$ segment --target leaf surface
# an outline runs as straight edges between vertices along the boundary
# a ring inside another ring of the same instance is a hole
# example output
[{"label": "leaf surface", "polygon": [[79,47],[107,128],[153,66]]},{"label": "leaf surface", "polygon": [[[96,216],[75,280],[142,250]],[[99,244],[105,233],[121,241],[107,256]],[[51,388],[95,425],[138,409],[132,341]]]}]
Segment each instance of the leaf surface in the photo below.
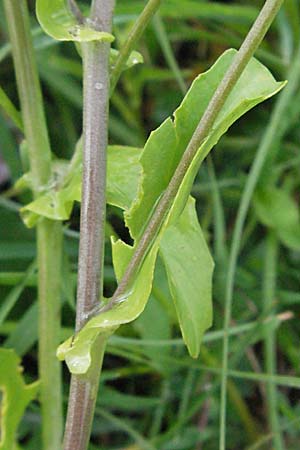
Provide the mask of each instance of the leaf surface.
[{"label": "leaf surface", "polygon": [[4,349],[0,349],[0,391],[2,392],[1,407],[1,414],[0,418],[1,422],[0,430],[1,428],[0,449],[3,450],[15,450],[17,447],[16,437],[17,429],[27,406],[37,395],[39,382],[36,382],[29,385],[26,385],[21,374],[20,359],[13,350]]},{"label": "leaf surface", "polygon": [[[45,193],[32,202],[21,208],[21,213],[23,220],[28,227],[33,227],[38,221],[40,216],[55,220],[68,220],[73,207],[74,201],[81,201],[82,154],[81,142],[77,146],[76,152],[68,169],[58,178],[54,173],[53,180]],[[139,162],[140,149],[131,147],[117,146],[109,146],[107,154],[107,202],[123,209],[128,209],[136,196],[137,184],[141,169]],[[16,183],[16,188],[21,187],[28,177],[28,173]]]},{"label": "leaf surface", "polygon": [[[225,52],[208,71],[198,76],[192,84],[182,103],[174,114],[174,121],[170,117],[156,130],[152,132],[146,143],[141,159],[143,170],[139,188],[139,193],[131,208],[126,214],[126,220],[133,237],[137,239],[144,227],[145,219],[150,217],[154,206],[161,194],[166,188],[211,98],[233,60],[236,51],[232,49]],[[195,176],[201,162],[220,138],[237,119],[254,106],[278,92],[286,84],[276,82],[268,69],[252,57],[221,111],[209,135],[199,149],[194,161],[185,178],[186,194],[179,210],[183,208]]]},{"label": "leaf surface", "polygon": [[71,13],[67,7],[67,4],[65,0],[36,0],[36,12],[39,23],[45,32],[56,40],[68,41],[85,42],[94,41],[94,40],[111,42],[115,39],[110,33],[97,31],[85,24],[78,24],[75,17]]},{"label": "leaf surface", "polygon": [[[139,316],[143,311],[151,291],[154,268],[158,247],[154,245],[145,260],[138,276],[131,290],[119,300],[117,304],[111,310],[101,313],[90,320],[80,332],[76,335],[74,339],[71,338],[65,342],[58,348],[57,355],[60,360],[65,360],[70,371],[75,374],[83,374],[87,372],[91,362],[91,352],[92,346],[98,335],[102,333],[108,336],[114,332],[120,325],[130,322]],[[121,241],[113,242],[113,257],[116,274],[118,281],[121,278],[133,253],[133,249]]]},{"label": "leaf surface", "polygon": [[[142,54],[137,51],[132,51],[129,56],[123,69],[124,70],[129,69],[134,66],[138,64],[142,64],[144,61]],[[110,51],[110,56],[109,60],[111,71],[116,63],[116,62],[119,55],[119,51],[115,49],[111,48]]]},{"label": "leaf surface", "polygon": [[211,301],[212,289],[212,276],[214,264],[199,224],[195,207],[195,200],[190,196],[183,212],[176,223],[167,228],[160,243],[160,253],[163,259],[167,272],[171,293],[174,301],[183,338],[192,357],[197,357],[200,350],[200,346],[203,334],[212,325],[212,305]]}]

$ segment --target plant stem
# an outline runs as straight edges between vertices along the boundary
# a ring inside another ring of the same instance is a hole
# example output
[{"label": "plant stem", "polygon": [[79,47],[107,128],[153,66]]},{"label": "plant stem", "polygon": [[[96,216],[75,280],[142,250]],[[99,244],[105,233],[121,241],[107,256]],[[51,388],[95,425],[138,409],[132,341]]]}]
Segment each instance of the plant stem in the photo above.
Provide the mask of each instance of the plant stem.
[{"label": "plant stem", "polygon": [[109,44],[93,42],[83,45],[84,79],[83,139],[83,176],[80,233],[79,262],[77,300],[76,330],[80,329],[86,321],[86,314],[98,303],[101,296],[103,272],[104,234],[106,197],[105,193],[106,187],[106,158],[108,111],[108,96],[107,91],[109,86],[108,71],[108,64]]},{"label": "plant stem", "polygon": [[5,11],[13,55],[18,91],[20,99],[25,136],[28,144],[28,148],[31,170],[33,177],[33,191],[36,196],[43,185],[47,184],[51,173],[51,152],[43,108],[41,91],[39,82],[37,69],[31,37],[28,9],[25,0],[4,0]]},{"label": "plant stem", "polygon": [[300,77],[300,45],[299,45],[293,64],[289,73],[289,82],[279,98],[273,111],[267,128],[259,146],[248,176],[241,198],[234,227],[232,240],[228,264],[225,298],[225,306],[224,329],[222,373],[221,418],[221,431],[222,441],[225,449],[225,435],[226,425],[225,421],[226,401],[226,390],[228,365],[229,343],[228,331],[230,326],[235,274],[242,235],[244,225],[253,193],[259,181],[259,177],[265,178],[264,169],[268,173],[269,167],[271,167],[275,156],[273,148],[277,148],[274,141],[280,142],[287,128],[282,126],[282,120],[290,103],[292,98],[296,94]]},{"label": "plant stem", "polygon": [[[275,313],[274,303],[276,288],[276,276],[278,256],[278,240],[273,231],[270,231],[267,237],[266,241],[263,290],[263,310],[265,314]],[[274,383],[268,382],[266,387],[267,399],[267,410],[269,421],[270,430],[274,436],[273,441],[274,448],[278,450],[284,449],[282,437],[280,430],[280,423],[278,415],[277,396],[277,389]],[[272,376],[272,375],[276,374],[276,329],[271,327],[266,327],[264,331],[265,372]]]},{"label": "plant stem", "polygon": [[[61,446],[62,426],[62,407],[61,388],[60,365],[56,357],[56,349],[60,340],[60,325],[59,314],[61,301],[60,296],[60,272],[62,229],[61,224],[46,219],[40,221],[37,227],[37,257],[39,266],[38,285],[39,311],[39,370],[41,382],[41,402],[43,431],[43,450],[57,450]],[[43,188],[49,181],[51,174],[51,153],[42,101],[42,97],[31,37],[29,17],[26,0],[5,0],[4,4],[12,50],[25,134],[28,145],[30,167],[33,183],[32,188],[34,196],[38,196]]]},{"label": "plant stem", "polygon": [[117,303],[119,298],[127,293],[134,278],[150,246],[158,232],[174,200],[185,175],[197,152],[200,146],[210,131],[218,114],[250,59],[258,47],[271,24],[283,1],[284,0],[267,0],[258,17],[251,29],[220,84],[216,90],[192,137],[183,155],[167,188],[159,201],[155,211],[149,221],[145,230],[140,239],[136,244],[135,251],[121,280],[110,302],[103,307],[101,311],[107,310]]},{"label": "plant stem", "polygon": [[110,83],[110,89],[111,95],[114,90],[122,72],[124,66],[131,52],[140,38],[144,31],[146,27],[161,4],[162,0],[149,0],[147,4],[142,12],[134,24],[132,29],[125,43],[121,49],[113,70],[111,74]]},{"label": "plant stem", "polygon": [[61,323],[60,319],[61,303],[61,282],[62,248],[63,235],[61,222],[46,219],[37,225],[37,244],[39,312],[38,319],[39,371],[41,382],[40,399],[41,397],[42,412],[43,450],[57,450],[61,445],[63,430],[62,398],[61,375],[61,365],[56,356],[56,351],[60,342],[61,334]]},{"label": "plant stem", "polygon": [[[109,58],[110,44],[106,42],[91,42],[83,45],[83,75],[84,93],[83,122],[83,171],[79,258],[76,321],[76,330],[80,330],[87,320],[89,311],[95,307],[102,296],[103,286],[103,264],[105,229],[106,197],[106,155],[108,128],[109,78]],[[67,419],[64,441],[64,450],[85,450],[88,445],[104,351],[106,342],[106,338],[102,335],[95,346],[96,355],[88,372],[83,376],[72,376]],[[103,31],[110,32],[111,28],[114,0],[93,0],[90,18],[95,28]]]},{"label": "plant stem", "polygon": [[84,17],[78,5],[77,4],[76,0],[67,0],[67,4],[71,13],[73,14],[76,19],[77,19],[78,23],[83,24],[84,22]]},{"label": "plant stem", "polygon": [[92,346],[92,363],[87,373],[83,376],[72,376],[69,398],[68,410],[63,447],[64,450],[86,450],[88,447],[95,407],[99,382],[107,339],[106,335],[100,335],[96,344]]}]

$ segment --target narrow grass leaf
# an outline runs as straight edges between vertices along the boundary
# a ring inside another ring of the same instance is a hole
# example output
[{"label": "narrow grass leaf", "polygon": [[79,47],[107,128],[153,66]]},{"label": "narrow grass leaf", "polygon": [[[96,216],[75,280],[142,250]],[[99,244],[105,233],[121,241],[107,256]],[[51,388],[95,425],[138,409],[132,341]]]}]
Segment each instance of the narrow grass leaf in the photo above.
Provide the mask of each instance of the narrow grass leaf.
[{"label": "narrow grass leaf", "polygon": [[0,325],[2,324],[19,299],[23,291],[27,284],[28,280],[34,273],[36,269],[36,262],[34,261],[29,267],[25,273],[23,278],[20,283],[13,288],[11,290],[4,300],[0,308]]},{"label": "narrow grass leaf", "polygon": [[20,112],[16,109],[14,105],[9,98],[3,89],[0,86],[0,107],[4,110],[8,117],[12,120],[15,125],[19,130],[23,131],[23,125],[21,116]]}]

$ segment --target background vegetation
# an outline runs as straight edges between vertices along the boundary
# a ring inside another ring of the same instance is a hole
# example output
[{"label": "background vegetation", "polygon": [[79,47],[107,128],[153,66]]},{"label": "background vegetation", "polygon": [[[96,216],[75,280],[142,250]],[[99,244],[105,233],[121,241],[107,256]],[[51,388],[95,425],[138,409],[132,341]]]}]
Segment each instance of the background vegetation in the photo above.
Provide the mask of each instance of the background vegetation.
[{"label": "background vegetation", "polygon": [[[193,190],[201,223],[216,263],[214,282],[214,328],[206,335],[199,359],[195,361],[188,356],[174,321],[164,269],[158,264],[151,299],[144,314],[131,325],[121,327],[116,335],[110,339],[105,359],[90,448],[113,449],[216,450],[219,438],[220,377],[224,359],[222,343],[225,312],[232,300],[231,338],[228,358],[227,449],[298,449],[300,436],[299,355],[300,270],[299,175],[300,54],[300,1],[286,0],[285,5],[256,56],[270,69],[277,80],[289,79],[290,97],[284,91],[275,98],[257,107],[234,125],[220,142],[199,172]],[[149,133],[174,111],[195,76],[208,68],[226,48],[239,46],[263,2],[259,1],[224,2],[187,0],[166,0],[142,39],[139,48],[145,62],[125,72],[112,98],[110,114],[110,143],[142,147]],[[37,321],[35,245],[33,232],[25,228],[18,214],[19,206],[29,201],[28,193],[15,191],[14,183],[21,175],[27,163],[21,135],[1,110],[0,119],[0,231],[0,337],[2,346],[15,349],[22,359],[27,383],[37,379]],[[32,12],[32,29],[42,84],[52,145],[57,157],[69,159],[81,130],[81,61],[74,47],[53,40],[42,32]],[[63,306],[62,340],[73,332],[77,260],[79,212],[77,205],[70,220],[65,225],[62,298]],[[1,2],[0,7],[1,42],[0,53],[0,84],[14,104],[18,105],[12,62]],[[108,206],[105,270],[105,295],[112,295],[116,285],[111,263],[109,235],[117,235],[130,242],[118,209]],[[26,412],[19,430],[22,448],[30,450],[41,449],[39,403],[32,402]],[[113,30],[121,44],[145,2],[137,0],[117,1]],[[240,222],[241,236],[236,224],[237,211],[247,207],[247,191],[260,175],[245,223]],[[263,151],[269,153],[260,173],[259,162]],[[66,369],[64,375],[66,399],[68,393],[69,375]],[[231,270],[236,253],[239,258],[236,273]],[[233,298],[227,290],[234,278]]]}]

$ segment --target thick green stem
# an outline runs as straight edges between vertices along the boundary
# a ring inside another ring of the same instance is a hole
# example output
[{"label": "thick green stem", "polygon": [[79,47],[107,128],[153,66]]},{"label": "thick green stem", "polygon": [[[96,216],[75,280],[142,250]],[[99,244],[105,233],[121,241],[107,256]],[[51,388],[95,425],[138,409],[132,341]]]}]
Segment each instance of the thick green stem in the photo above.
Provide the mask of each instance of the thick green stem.
[{"label": "thick green stem", "polygon": [[113,92],[119,79],[126,62],[131,52],[134,48],[138,41],[142,35],[146,27],[161,4],[162,0],[149,0],[147,4],[142,12],[134,24],[132,29],[126,41],[121,49],[113,70],[111,74],[110,85],[110,89],[111,93]]},{"label": "thick green stem", "polygon": [[29,17],[26,2],[25,0],[4,0],[4,3],[15,68],[15,72],[20,100],[26,141],[27,139],[30,163],[30,167],[33,177],[33,191],[36,196],[43,185],[47,183],[49,179],[51,171],[51,153],[44,113],[41,92],[35,58],[31,39]]},{"label": "thick green stem", "polygon": [[63,429],[62,400],[61,381],[61,365],[56,356],[56,351],[60,342],[61,330],[60,309],[61,311],[61,267],[62,245],[63,234],[61,222],[57,221],[53,221],[44,219],[37,227],[38,269],[39,316],[38,328],[39,330],[39,371],[41,382],[41,388],[40,395],[42,411],[43,450],[56,450],[60,448],[61,444]]},{"label": "thick green stem", "polygon": [[[61,224],[46,220],[41,220],[37,227],[37,248],[39,268],[38,294],[39,302],[39,368],[41,383],[41,401],[43,432],[43,450],[57,450],[61,446],[62,426],[61,385],[60,366],[56,358],[56,350],[60,337],[60,270],[62,231]],[[32,189],[34,196],[38,196],[50,179],[51,173],[51,153],[43,107],[42,97],[30,32],[29,14],[25,0],[4,0],[4,4],[12,50],[25,134],[28,146],[30,165],[33,183]]]},{"label": "thick green stem", "polygon": [[106,93],[109,83],[107,72],[107,66],[109,47],[108,43],[99,43],[94,42],[83,45],[84,81],[83,141],[83,167],[80,235],[79,260],[77,298],[76,330],[80,329],[86,321],[86,315],[98,302],[101,295],[103,271],[104,237],[105,214],[106,162],[107,133],[108,99]]},{"label": "thick green stem", "polygon": [[[84,79],[83,139],[83,169],[79,259],[77,298],[76,325],[77,331],[84,325],[88,318],[89,312],[94,309],[102,296],[103,286],[103,261],[105,232],[106,192],[106,155],[108,128],[109,80],[109,57],[110,45],[106,42],[91,42],[83,45]],[[72,377],[64,442],[64,450],[85,450],[88,445],[101,369],[106,340],[105,336],[100,336],[96,348],[96,355],[87,374]],[[103,31],[110,32],[114,5],[114,0],[94,0],[92,3],[90,19],[96,29]]]},{"label": "thick green stem", "polygon": [[131,284],[139,269],[141,264],[161,226],[174,200],[185,175],[195,156],[201,144],[208,134],[221,109],[247,64],[261,42],[271,24],[283,1],[284,0],[267,0],[257,19],[248,34],[240,49],[236,55],[234,60],[214,94],[192,137],[176,170],[167,188],[159,201],[154,213],[150,219],[145,230],[137,244],[131,260],[111,300],[101,311],[109,310],[130,288]]}]

